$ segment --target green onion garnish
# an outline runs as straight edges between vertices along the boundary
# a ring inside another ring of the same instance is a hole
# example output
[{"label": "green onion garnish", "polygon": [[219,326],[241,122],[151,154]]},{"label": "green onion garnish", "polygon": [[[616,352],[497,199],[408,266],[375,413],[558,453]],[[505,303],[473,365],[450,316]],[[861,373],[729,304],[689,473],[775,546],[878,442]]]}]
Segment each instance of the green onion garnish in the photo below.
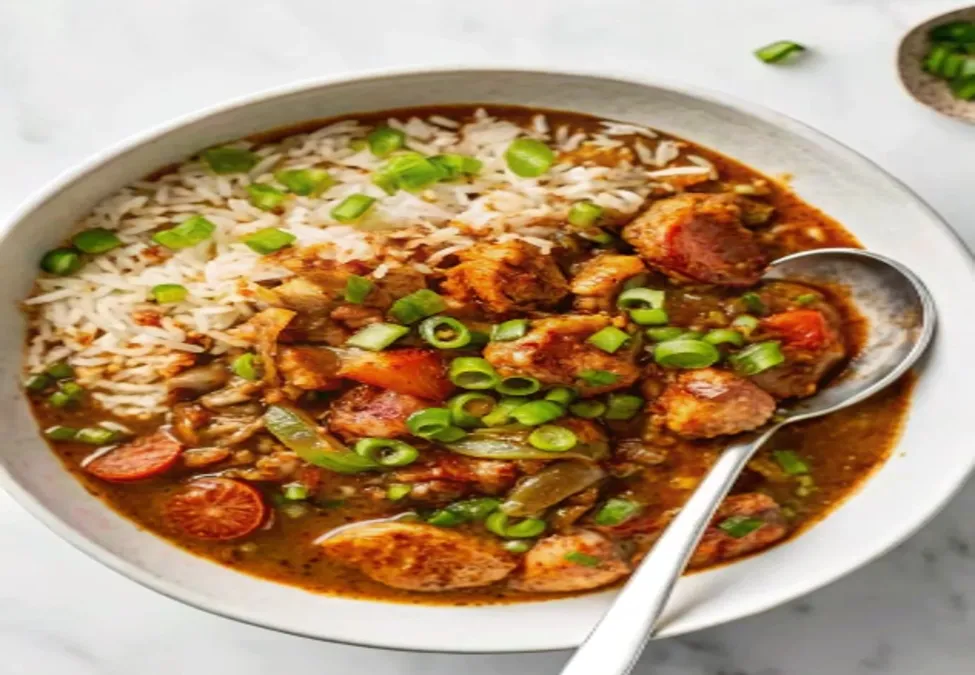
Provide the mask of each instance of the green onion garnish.
[{"label": "green onion garnish", "polygon": [[485,521],[485,527],[491,532],[503,538],[518,539],[531,538],[541,535],[546,529],[546,521],[536,518],[526,518],[517,523],[512,524],[508,516],[502,511],[498,510],[490,514]]},{"label": "green onion garnish", "polygon": [[703,340],[713,345],[729,344],[740,347],[744,344],[744,336],[739,331],[730,329],[713,329],[704,335]]},{"label": "green onion garnish", "polygon": [[762,527],[766,523],[763,520],[747,516],[737,515],[728,518],[718,524],[719,528],[730,536],[737,539],[742,538]]},{"label": "green onion garnish", "polygon": [[440,165],[434,163],[419,153],[409,152],[393,156],[373,177],[373,182],[389,193],[395,192],[398,188],[408,191],[417,191],[429,186],[447,177],[446,170]]},{"label": "green onion garnish", "polygon": [[791,54],[805,51],[806,48],[801,44],[791,41],[777,41],[756,50],[754,53],[759,59],[766,63],[776,63],[780,62]]},{"label": "green onion garnish", "polygon": [[481,161],[473,157],[457,154],[443,154],[430,157],[429,161],[440,168],[445,175],[447,180],[451,180],[462,175],[477,175],[480,171],[483,165]]},{"label": "green onion garnish", "polygon": [[72,243],[76,248],[85,253],[92,254],[100,254],[111,250],[121,245],[121,241],[115,233],[104,228],[93,228],[81,232],[73,237]]},{"label": "green onion garnish", "polygon": [[451,411],[445,408],[429,408],[415,412],[406,419],[407,427],[413,435],[424,438],[428,438],[451,427],[453,422],[453,417]]},{"label": "green onion garnish", "polygon": [[426,523],[440,527],[452,527],[464,523],[465,519],[461,515],[453,513],[445,509],[439,509],[430,515],[427,519]]},{"label": "green onion garnish", "polygon": [[767,308],[761,297],[756,292],[749,292],[742,295],[740,299],[750,313],[762,315],[767,312]]},{"label": "green onion garnish", "polygon": [[670,326],[671,327],[649,328],[645,332],[648,338],[655,342],[660,342],[672,340],[679,338],[684,332],[681,328]]},{"label": "green onion garnish", "polygon": [[669,321],[669,314],[663,309],[654,308],[652,309],[634,309],[629,312],[630,317],[633,322],[642,326],[661,326],[666,325]]},{"label": "green onion garnish", "polygon": [[537,379],[529,376],[522,376],[517,375],[504,378],[496,385],[496,389],[499,393],[512,396],[527,396],[535,393],[540,390],[541,384]]},{"label": "green onion garnish", "polygon": [[400,149],[405,147],[406,136],[402,131],[387,127],[379,127],[368,134],[366,139],[370,150],[375,156],[383,158]]},{"label": "green onion garnish", "polygon": [[285,500],[294,501],[299,501],[307,499],[309,495],[308,487],[303,484],[299,483],[291,483],[283,486],[283,495]]},{"label": "green onion garnish", "polygon": [[660,342],[655,346],[653,352],[654,359],[660,366],[676,368],[705,368],[717,362],[720,358],[720,353],[715,346],[701,340],[693,339],[688,339],[683,336],[677,339]]},{"label": "green onion garnish", "polygon": [[253,184],[247,186],[246,190],[249,197],[249,203],[262,210],[271,211],[277,208],[282,204],[286,197],[285,193],[272,186],[265,184]]},{"label": "green onion garnish", "polygon": [[170,249],[176,250],[191,247],[209,239],[217,227],[203,216],[193,215],[175,227],[157,232],[152,237],[153,241]]},{"label": "green onion garnish", "polygon": [[429,436],[429,439],[438,441],[444,443],[451,443],[461,439],[467,435],[467,432],[462,428],[454,426],[451,426]]},{"label": "green onion garnish", "polygon": [[589,337],[586,342],[604,351],[611,354],[619,350],[623,345],[629,341],[631,336],[624,331],[614,326],[607,326]]},{"label": "green onion garnish", "polygon": [[150,292],[156,302],[160,304],[170,304],[182,302],[188,296],[188,289],[182,285],[176,284],[160,284],[153,287]]},{"label": "green onion garnish", "polygon": [[375,286],[374,282],[369,279],[356,274],[352,274],[347,278],[344,296],[345,301],[354,304],[362,304]]},{"label": "green onion garnish", "polygon": [[346,346],[355,347],[371,351],[381,351],[395,342],[409,332],[409,328],[397,324],[381,323],[375,323],[365,326],[346,341]]},{"label": "green onion garnish", "polygon": [[511,417],[519,423],[528,426],[537,426],[554,420],[564,415],[565,409],[561,406],[550,401],[541,400],[539,401],[530,401],[521,405],[510,413]]},{"label": "green onion garnish", "polygon": [[248,352],[238,356],[231,362],[230,367],[231,371],[238,376],[246,380],[253,381],[258,381],[261,377],[261,373],[259,367],[260,361],[256,354]]},{"label": "green onion garnish", "polygon": [[599,510],[595,514],[594,519],[597,524],[603,526],[614,526],[622,524],[639,513],[642,509],[642,505],[627,499],[619,498],[612,498],[607,500]]},{"label": "green onion garnish", "polygon": [[745,314],[737,317],[733,320],[731,326],[747,336],[748,336],[758,328],[759,324],[759,319],[750,315]]},{"label": "green onion garnish", "polygon": [[538,140],[526,138],[521,138],[513,140],[505,152],[505,157],[508,167],[512,172],[521,177],[530,178],[541,176],[551,167],[555,160],[555,153],[544,143]]},{"label": "green onion garnish", "polygon": [[242,173],[248,171],[258,163],[259,157],[254,153],[246,149],[231,147],[217,147],[202,151],[201,157],[214,173],[221,174]]},{"label": "green onion garnish", "polygon": [[284,170],[275,173],[275,179],[287,188],[289,192],[301,196],[319,196],[331,187],[336,182],[327,171],[320,169],[297,169],[293,170]]},{"label": "green onion garnish", "polygon": [[369,210],[376,200],[374,198],[364,194],[358,193],[347,196],[344,200],[331,210],[331,216],[336,220],[342,223],[350,223],[359,219]]},{"label": "green onion garnish", "polygon": [[257,231],[248,236],[243,239],[243,243],[258,254],[267,255],[292,245],[296,238],[295,234],[273,227],[268,227]]},{"label": "green onion garnish", "polygon": [[504,426],[512,421],[511,413],[520,406],[527,402],[527,399],[520,397],[504,397],[496,405],[493,410],[482,418],[481,421],[485,426],[492,427]]},{"label": "green onion garnish", "polygon": [[419,451],[410,444],[398,440],[381,438],[365,438],[358,441],[354,446],[354,450],[358,455],[385,467],[400,467],[413,463],[419,456]]},{"label": "green onion garnish", "polygon": [[391,501],[398,501],[408,496],[412,490],[413,485],[402,483],[394,483],[387,486],[386,497]]},{"label": "green onion garnish", "polygon": [[607,408],[606,404],[598,400],[593,399],[591,400],[585,400],[574,403],[569,406],[570,412],[576,416],[587,419],[592,419],[600,417],[606,412]]},{"label": "green onion garnish", "polygon": [[773,456],[784,472],[790,475],[800,475],[809,473],[809,467],[796,453],[790,450],[780,450],[772,452]]},{"label": "green onion garnish", "polygon": [[812,304],[816,302],[819,298],[818,294],[812,293],[805,293],[807,294],[802,294],[796,297],[794,301],[798,304],[802,306],[807,306]]},{"label": "green onion garnish", "polygon": [[466,522],[473,521],[479,522],[485,520],[489,515],[497,510],[501,504],[500,500],[492,497],[482,497],[469,499],[452,503],[445,507],[445,510],[461,518]]},{"label": "green onion garnish", "polygon": [[81,259],[77,251],[71,249],[59,248],[47,252],[42,258],[40,262],[40,266],[44,271],[54,275],[63,276],[69,275],[78,271],[82,265]]},{"label": "green onion garnish", "polygon": [[24,383],[25,389],[30,392],[37,393],[43,391],[53,384],[53,379],[47,375],[42,373],[36,373],[28,377]]},{"label": "green onion garnish", "polygon": [[565,560],[574,564],[586,567],[598,567],[602,562],[600,558],[577,551],[570,551],[563,556]]},{"label": "green onion garnish", "polygon": [[76,374],[72,366],[66,362],[60,361],[47,366],[44,371],[47,375],[56,380],[63,380],[72,378]]},{"label": "green onion garnish", "polygon": [[478,392],[465,392],[447,400],[447,408],[450,412],[453,424],[462,428],[474,428],[480,426],[484,417],[492,412],[496,405],[496,400],[490,395]]},{"label": "green onion garnish", "polygon": [[467,346],[471,340],[471,331],[461,322],[453,318],[445,316],[434,316],[423,320],[419,326],[419,334],[430,345],[439,349],[457,349]]},{"label": "green onion garnish", "polygon": [[89,427],[80,429],[76,434],[74,440],[78,442],[94,445],[104,445],[112,442],[118,439],[118,432],[102,427]]},{"label": "green onion garnish", "polygon": [[527,319],[513,319],[493,326],[491,332],[491,341],[512,341],[521,338],[527,333],[529,323]]},{"label": "green onion garnish", "polygon": [[616,383],[619,379],[618,375],[610,371],[591,369],[582,370],[577,377],[588,385],[593,387],[608,386]]},{"label": "green onion garnish", "polygon": [[532,548],[532,544],[526,540],[512,540],[504,543],[503,548],[511,553],[520,554],[524,554]]},{"label": "green onion garnish", "polygon": [[528,438],[529,443],[534,447],[541,450],[551,452],[564,452],[569,450],[577,444],[578,439],[575,433],[564,427],[546,424],[535,428],[531,433]]},{"label": "green onion garnish", "polygon": [[411,324],[444,311],[447,307],[446,301],[438,294],[428,289],[420,289],[397,300],[390,309],[390,315],[402,324]]},{"label": "green onion garnish", "polygon": [[450,381],[461,388],[478,390],[493,389],[500,383],[501,379],[491,364],[483,358],[477,357],[459,357],[452,360],[448,374]]},{"label": "green onion garnish", "polygon": [[595,225],[602,216],[603,212],[603,208],[589,201],[574,203],[568,214],[568,222],[572,225],[580,227],[589,227]]},{"label": "green onion garnish", "polygon": [[639,396],[628,394],[610,394],[607,398],[606,404],[607,408],[604,415],[606,420],[629,420],[637,414],[643,406],[645,400]]},{"label": "green onion garnish", "polygon": [[955,97],[961,100],[970,101],[975,98],[975,75],[970,75],[959,77],[952,81],[951,86],[952,91]]},{"label": "green onion garnish", "polygon": [[74,441],[79,433],[79,430],[75,428],[59,425],[55,425],[46,429],[44,432],[45,437],[51,440],[58,441]]},{"label": "green onion garnish", "polygon": [[624,310],[645,309],[664,309],[665,293],[664,291],[640,287],[625,290],[617,297],[617,306]]},{"label": "green onion garnish", "polygon": [[752,376],[783,363],[785,358],[777,341],[768,341],[750,345],[741,351],[729,357],[729,362],[736,372],[745,376]]},{"label": "green onion garnish", "polygon": [[555,387],[547,392],[544,399],[566,407],[570,405],[577,397],[577,392],[573,389],[569,387]]}]

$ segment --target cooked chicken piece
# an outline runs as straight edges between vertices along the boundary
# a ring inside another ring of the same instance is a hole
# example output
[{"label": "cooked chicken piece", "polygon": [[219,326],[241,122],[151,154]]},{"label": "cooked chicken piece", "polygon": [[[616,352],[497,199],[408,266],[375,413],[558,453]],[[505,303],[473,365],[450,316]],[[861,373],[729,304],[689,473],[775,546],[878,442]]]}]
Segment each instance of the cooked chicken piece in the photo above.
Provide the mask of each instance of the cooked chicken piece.
[{"label": "cooked chicken piece", "polygon": [[[452,481],[438,480],[428,480],[412,484],[409,499],[414,502],[421,502],[431,506],[444,506],[461,498],[469,493],[469,485]],[[385,490],[380,493],[385,498]]]},{"label": "cooked chicken piece", "polygon": [[646,268],[639,257],[609,253],[602,253],[584,262],[577,267],[571,282],[570,290],[576,297],[574,303],[576,309],[582,311],[612,311],[615,307],[616,297],[627,281],[647,272]]},{"label": "cooked chicken piece", "polygon": [[257,352],[261,359],[261,364],[263,373],[262,382],[270,386],[276,386],[278,382],[278,376],[276,364],[276,357],[278,349],[278,338],[295,316],[296,312],[287,309],[277,308],[270,308],[257,313],[245,322],[231,331],[238,337],[254,344]]},{"label": "cooked chicken piece", "polygon": [[231,406],[247,403],[258,397],[262,387],[261,382],[250,381],[236,376],[228,385],[222,389],[206,394],[198,399],[199,403],[212,410],[217,410]]},{"label": "cooked chicken piece", "polygon": [[284,307],[308,314],[325,313],[331,310],[336,304],[336,294],[304,278],[297,277],[287,281],[279,286],[273,289],[279,301]]},{"label": "cooked chicken piece", "polygon": [[285,383],[302,390],[325,391],[339,389],[343,382],[338,375],[340,365],[339,357],[330,349],[322,347],[296,346],[283,346],[279,349],[277,364]]},{"label": "cooked chicken piece", "polygon": [[383,313],[380,309],[366,307],[361,305],[349,304],[341,304],[329,313],[330,318],[343,324],[351,330],[358,330],[367,325],[383,321]]},{"label": "cooked chicken piece", "polygon": [[762,320],[753,338],[779,341],[781,350],[786,359],[784,363],[752,376],[751,381],[777,398],[803,397],[809,396],[816,392],[819,382],[837,365],[845,359],[846,351],[842,334],[820,309],[801,309],[775,314]]},{"label": "cooked chicken piece", "polygon": [[584,396],[630,387],[639,377],[640,371],[635,362],[638,340],[632,339],[615,353],[610,354],[588,343],[587,339],[602,329],[612,324],[612,319],[603,315],[563,315],[534,321],[528,333],[520,339],[507,342],[490,342],[484,351],[484,356],[502,376],[525,375],[536,378],[544,384],[574,386]]},{"label": "cooked chicken piece", "polygon": [[381,279],[374,279],[375,286],[371,293],[367,296],[364,302],[365,306],[385,311],[397,300],[414,292],[426,288],[426,276],[421,272],[410,267],[391,268]]},{"label": "cooked chicken piece", "polygon": [[200,442],[198,431],[209,423],[212,413],[203,406],[193,403],[180,403],[173,406],[171,421],[174,435],[188,446],[198,446]]},{"label": "cooked chicken piece", "polygon": [[438,352],[420,348],[401,348],[380,352],[352,351],[342,356],[339,376],[362,383],[433,401],[440,401],[447,397],[454,387],[448,378],[443,356]]},{"label": "cooked chicken piece", "polygon": [[392,587],[414,591],[433,592],[485,586],[500,580],[510,574],[516,566],[515,558],[490,541],[421,523],[391,521],[358,525],[340,531],[320,543],[325,554],[334,560],[356,568],[370,578]]},{"label": "cooked chicken piece", "polygon": [[686,193],[657,201],[645,212],[625,227],[622,233],[623,238],[637,249],[641,256],[648,264],[675,280],[681,282],[700,282],[731,286],[748,286],[757,282],[765,267],[766,261],[752,233],[741,225],[741,210],[732,195],[723,195]]},{"label": "cooked chicken piece", "polygon": [[681,372],[653,405],[667,428],[680,435],[689,438],[709,438],[721,435],[735,434],[757,428],[766,422],[774,413],[776,405],[771,396],[749,381],[727,371],[711,368]]},{"label": "cooked chicken piece", "polygon": [[366,437],[391,438],[410,435],[405,423],[408,417],[417,411],[430,407],[428,402],[415,397],[366,385],[360,385],[345,393],[331,405],[328,421],[328,429],[348,440]]},{"label": "cooked chicken piece", "polygon": [[531,592],[569,592],[593,589],[613,583],[629,573],[631,569],[622,559],[614,544],[609,538],[590,530],[577,530],[571,533],[549,536],[539,541],[524,557],[523,569],[508,582],[513,589]]},{"label": "cooked chicken piece", "polygon": [[513,311],[526,311],[553,306],[568,294],[568,283],[551,256],[542,254],[539,249],[523,241],[516,240],[498,244],[482,244],[474,246],[458,254],[461,263],[447,271],[442,290],[451,298],[460,303],[476,302],[489,312],[501,314]]},{"label": "cooked chicken piece", "polygon": [[517,466],[513,462],[472,458],[445,452],[439,452],[432,455],[428,461],[392,473],[395,482],[416,483],[427,481],[445,481],[464,484],[480,493],[497,494],[511,487],[517,478],[518,472]]}]

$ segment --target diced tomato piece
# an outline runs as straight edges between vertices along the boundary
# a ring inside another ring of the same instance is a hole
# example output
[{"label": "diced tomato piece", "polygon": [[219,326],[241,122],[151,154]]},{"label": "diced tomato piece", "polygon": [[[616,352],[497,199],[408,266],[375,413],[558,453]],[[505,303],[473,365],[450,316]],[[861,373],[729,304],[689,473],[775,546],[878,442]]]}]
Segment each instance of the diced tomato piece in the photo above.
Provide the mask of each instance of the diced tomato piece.
[{"label": "diced tomato piece", "polygon": [[344,357],[339,376],[399,393],[433,401],[441,401],[451,393],[453,386],[447,376],[445,362],[440,354],[430,350],[418,348],[407,348],[380,352],[364,352]]},{"label": "diced tomato piece", "polygon": [[129,482],[157,476],[170,468],[178,461],[184,446],[165,431],[158,431],[151,435],[142,437],[114,449],[92,461],[85,467],[88,472],[101,479],[113,482]]},{"label": "diced tomato piece", "polygon": [[817,351],[823,348],[835,339],[832,329],[823,313],[816,310],[794,310],[775,314],[762,320],[760,325],[763,330],[781,337],[788,347],[806,351]]},{"label": "diced tomato piece", "polygon": [[195,480],[168,501],[165,507],[165,515],[170,522],[189,535],[203,539],[216,540],[227,540],[243,537],[260,527],[267,515],[267,508],[259,491],[247,483],[226,478],[212,477]]}]

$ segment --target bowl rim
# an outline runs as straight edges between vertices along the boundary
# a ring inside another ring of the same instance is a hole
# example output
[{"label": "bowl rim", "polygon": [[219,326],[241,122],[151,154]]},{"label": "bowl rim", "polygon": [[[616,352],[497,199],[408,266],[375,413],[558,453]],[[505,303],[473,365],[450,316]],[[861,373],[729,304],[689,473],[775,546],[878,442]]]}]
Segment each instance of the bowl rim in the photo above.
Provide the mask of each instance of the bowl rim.
[{"label": "bowl rim", "polygon": [[[0,245],[26,216],[86,174],[177,129],[235,109],[272,99],[334,85],[420,75],[513,75],[557,76],[608,80],[626,84],[664,89],[736,110],[797,135],[885,177],[906,198],[914,201],[965,255],[969,271],[975,280],[975,259],[965,242],[922,197],[871,159],[829,135],[783,113],[726,93],[654,76],[646,77],[623,71],[494,66],[490,65],[464,65],[445,67],[401,67],[358,70],[345,74],[304,79],[220,102],[168,120],[122,139],[62,172],[23,201],[0,224]],[[81,552],[143,586],[182,603],[222,617],[300,637],[341,644],[398,651],[485,654],[545,652],[573,648],[579,645],[554,638],[540,638],[537,647],[522,649],[486,648],[452,648],[445,639],[442,647],[417,647],[388,640],[330,638],[309,630],[299,630],[241,611],[151,574],[86,537],[62,520],[16,481],[5,464],[0,464],[0,486],[36,519]],[[787,589],[784,594],[773,594],[721,619],[683,620],[679,631],[663,630],[654,637],[668,637],[693,632],[761,613],[827,585],[872,562],[915,533],[942,510],[964,484],[975,467],[975,454],[925,513],[921,513],[898,532],[877,543],[875,549],[852,560],[844,570]]]}]

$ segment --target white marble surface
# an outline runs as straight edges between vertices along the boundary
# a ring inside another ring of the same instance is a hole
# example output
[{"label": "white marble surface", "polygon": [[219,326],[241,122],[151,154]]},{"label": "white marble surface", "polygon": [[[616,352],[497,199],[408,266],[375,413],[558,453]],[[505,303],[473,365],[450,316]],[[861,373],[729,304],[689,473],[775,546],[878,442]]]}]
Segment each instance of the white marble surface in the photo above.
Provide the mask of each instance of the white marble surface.
[{"label": "white marble surface", "polygon": [[[776,108],[822,129],[873,158],[920,193],[975,245],[974,129],[917,107],[899,88],[893,67],[896,41],[915,21],[960,5],[942,0],[735,0],[492,0],[481,8],[462,0],[255,1],[235,0],[10,0],[0,3],[0,147],[7,170],[0,182],[0,214],[7,214],[25,195],[89,154],[147,126],[225,99],[301,78],[374,67],[470,63],[571,67],[663,76],[732,93]],[[556,673],[566,654],[467,657],[393,653],[317,643],[238,624],[191,609],[139,587],[83,556],[38,524],[0,492],[0,675],[76,675],[237,673],[430,674]],[[826,589],[758,617],[650,646],[636,672],[664,675],[807,675],[865,673],[960,675],[973,672],[975,614],[975,485],[970,484],[940,516],[894,552]],[[755,46],[785,37],[813,46],[811,57],[789,69],[764,66],[749,54]]]}]

